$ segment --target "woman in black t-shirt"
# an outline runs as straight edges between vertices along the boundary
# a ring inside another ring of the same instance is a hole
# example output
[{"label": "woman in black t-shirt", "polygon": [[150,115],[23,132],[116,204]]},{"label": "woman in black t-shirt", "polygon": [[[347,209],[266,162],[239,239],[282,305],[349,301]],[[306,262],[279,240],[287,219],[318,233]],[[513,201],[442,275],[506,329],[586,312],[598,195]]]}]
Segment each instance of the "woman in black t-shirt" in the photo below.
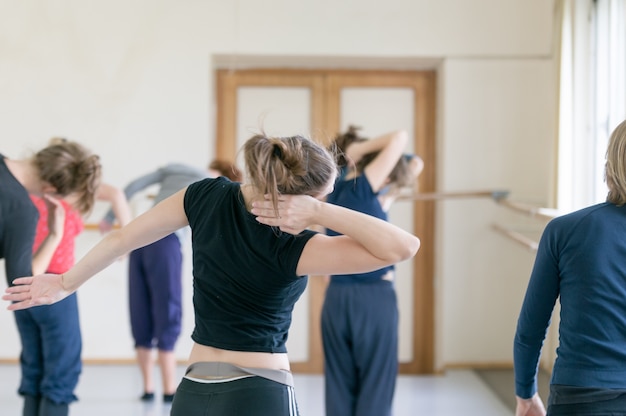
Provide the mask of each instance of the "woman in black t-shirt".
[{"label": "woman in black t-shirt", "polygon": [[[164,200],[123,228],[109,234],[69,271],[63,275],[49,274],[15,280],[18,286],[8,289],[3,299],[17,302],[8,307],[15,310],[58,301],[74,291],[89,278],[128,251],[152,242],[186,225],[192,228],[195,327],[192,337],[194,341],[187,373],[176,390],[171,415],[298,415],[288,357],[285,348],[293,306],[305,288],[307,275],[347,274],[376,270],[414,256],[419,247],[419,239],[394,225],[367,215],[320,201],[332,190],[337,174],[334,156],[323,147],[301,136],[274,138],[258,135],[248,140],[243,148],[247,178],[240,184],[221,178],[200,181]],[[309,230],[313,226],[334,229],[343,235],[332,237]]]}]

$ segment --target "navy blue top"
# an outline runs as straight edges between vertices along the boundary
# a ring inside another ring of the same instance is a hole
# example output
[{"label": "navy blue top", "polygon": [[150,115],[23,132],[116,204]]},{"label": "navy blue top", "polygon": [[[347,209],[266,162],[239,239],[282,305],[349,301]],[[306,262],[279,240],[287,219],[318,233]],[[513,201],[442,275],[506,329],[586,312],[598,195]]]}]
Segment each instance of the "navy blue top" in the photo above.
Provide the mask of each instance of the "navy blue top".
[{"label": "navy blue top", "polygon": [[222,349],[240,351],[284,353],[294,305],[306,288],[307,276],[296,276],[296,270],[304,245],[317,233],[307,230],[295,236],[260,223],[247,211],[239,183],[234,183],[223,177],[201,180],[189,186],[184,197],[184,206],[192,232],[194,308],[196,324],[191,338],[197,343]]},{"label": "navy blue top", "polygon": [[11,173],[6,165],[4,156],[0,154],[0,258],[5,258],[5,269],[7,282],[9,286],[16,277],[32,276],[32,251],[39,214],[37,209],[32,202],[27,191]]},{"label": "navy blue top", "polygon": [[[383,210],[378,198],[378,194],[374,192],[366,176],[362,174],[352,179],[346,179],[342,176],[336,181],[333,192],[327,196],[327,202],[367,214],[386,221],[388,220],[387,213]],[[390,270],[394,270],[394,266],[392,265],[375,271],[363,273],[344,275],[332,275],[330,280],[334,283],[361,283],[373,281],[380,281],[383,276]],[[339,235],[334,230],[328,229],[326,231],[327,235]]]},{"label": "navy blue top", "polygon": [[523,398],[530,398],[537,390],[536,377],[540,351],[556,300],[560,297],[561,308],[559,331],[560,342],[550,384],[607,389],[626,389],[626,206],[618,207],[609,203],[602,203],[553,219],[546,227],[541,238],[531,276],[518,321],[514,344],[515,386],[516,394]]}]

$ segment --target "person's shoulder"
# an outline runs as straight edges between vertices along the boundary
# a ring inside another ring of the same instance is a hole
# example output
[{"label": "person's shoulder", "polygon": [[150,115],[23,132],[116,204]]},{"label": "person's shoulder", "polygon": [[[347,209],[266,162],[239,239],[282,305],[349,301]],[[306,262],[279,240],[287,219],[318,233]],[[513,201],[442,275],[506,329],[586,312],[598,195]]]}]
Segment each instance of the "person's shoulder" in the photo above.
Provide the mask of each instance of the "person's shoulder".
[{"label": "person's shoulder", "polygon": [[224,177],[217,177],[215,178],[207,177],[189,185],[188,189],[188,193],[200,193],[212,191],[216,189],[221,189],[225,191],[234,189],[239,188],[239,184],[231,181]]},{"label": "person's shoulder", "polygon": [[220,177],[216,178],[206,178],[193,183],[188,186],[184,196],[184,202],[186,209],[190,209],[194,212],[198,210],[203,211],[205,206],[213,206],[222,201],[229,198],[229,195],[233,195],[232,198],[239,189],[239,184],[229,181],[227,178]]},{"label": "person's shoulder", "polygon": [[571,212],[555,218],[558,219],[567,219],[580,218],[592,215],[600,214],[604,211],[616,206],[607,202],[604,202],[592,205],[591,205]]},{"label": "person's shoulder", "polygon": [[[604,216],[609,212],[613,211],[616,206],[607,202],[602,202],[567,213],[556,217],[549,221],[546,228],[571,228],[582,221],[591,221]],[[626,214],[626,209],[623,209],[624,213]]]}]

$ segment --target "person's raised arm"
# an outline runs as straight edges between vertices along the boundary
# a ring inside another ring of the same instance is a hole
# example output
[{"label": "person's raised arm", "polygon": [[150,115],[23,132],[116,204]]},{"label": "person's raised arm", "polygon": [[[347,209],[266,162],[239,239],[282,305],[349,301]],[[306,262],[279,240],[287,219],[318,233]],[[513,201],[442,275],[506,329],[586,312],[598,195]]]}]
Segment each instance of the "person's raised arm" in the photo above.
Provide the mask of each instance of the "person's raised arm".
[{"label": "person's raised arm", "polygon": [[64,298],[76,290],[87,280],[111,264],[119,257],[134,249],[144,246],[158,240],[180,228],[189,225],[184,211],[183,200],[186,189],[184,189],[164,200],[137,218],[121,229],[113,231],[105,237],[93,248],[70,270],[62,275],[45,274],[34,277],[23,277],[13,280],[15,286],[8,288],[2,299],[15,302],[8,307],[9,310],[17,310],[39,305],[54,303]]},{"label": "person's raised arm", "polygon": [[47,208],[47,216],[46,220],[48,233],[37,249],[33,254],[32,263],[32,271],[33,275],[44,273],[47,269],[63,237],[65,220],[65,210],[60,200],[45,194],[41,196]]},{"label": "person's raised arm", "polygon": [[306,228],[316,225],[332,229],[344,235],[334,237],[317,234],[307,243],[299,261],[297,271],[298,275],[313,274],[346,274],[372,271],[413,257],[419,249],[420,241],[416,236],[390,223],[365,214],[335,205],[323,202],[308,196],[280,196],[277,216],[270,201],[254,201],[252,213],[257,216],[257,221],[269,225],[279,227],[282,231],[297,234]]},{"label": "person's raised arm", "polygon": [[[416,186],[418,177],[422,172],[424,168],[424,161],[420,156],[416,155],[408,155],[406,154],[402,156],[409,159],[408,166],[408,170],[409,174],[413,181],[413,185],[414,191],[417,191]],[[388,212],[395,201],[400,195],[403,189],[395,187],[385,194],[378,197],[383,211]]]},{"label": "person's raised arm", "polygon": [[[130,182],[124,189],[124,194],[127,201],[130,201],[135,194],[150,186],[160,183],[163,179],[163,173],[162,169],[157,169],[157,170],[141,176]],[[117,215],[114,211],[114,207],[111,207],[100,223],[107,222],[112,225]]]},{"label": "person's raised arm", "polygon": [[[120,225],[122,227],[129,223],[132,218],[131,210],[124,191],[107,183],[101,183],[96,192],[96,199],[99,200],[109,202],[111,205],[111,209]],[[112,228],[112,223],[105,218],[100,221],[99,228],[102,234],[109,232]]]},{"label": "person's raised arm", "polygon": [[390,174],[405,150],[408,142],[408,135],[406,131],[402,130],[398,130],[368,140],[353,142],[346,150],[347,156],[356,163],[364,156],[371,153],[379,152],[375,158],[365,167],[364,172],[374,192],[377,192],[384,187]]}]

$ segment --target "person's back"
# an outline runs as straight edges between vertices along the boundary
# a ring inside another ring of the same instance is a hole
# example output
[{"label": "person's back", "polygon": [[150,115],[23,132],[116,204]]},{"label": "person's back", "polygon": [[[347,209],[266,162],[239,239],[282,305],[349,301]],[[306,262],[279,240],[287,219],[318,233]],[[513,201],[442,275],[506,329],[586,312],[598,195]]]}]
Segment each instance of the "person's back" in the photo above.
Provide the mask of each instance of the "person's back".
[{"label": "person's back", "polygon": [[[391,264],[376,270],[360,273],[332,274],[325,295],[321,318],[325,365],[324,369],[326,412],[327,416],[383,416],[390,415],[398,367],[398,327],[399,315],[394,283],[395,266]],[[405,131],[399,130],[368,139],[357,135],[358,128],[351,126],[348,131],[337,136],[334,143],[338,148],[340,164],[344,165],[342,174],[335,184],[334,190],[327,198],[327,202],[344,207],[387,221],[387,211],[401,188],[412,185],[422,168],[413,172],[409,167],[409,160],[418,157],[403,155],[409,138]],[[326,233],[331,236],[341,234],[332,229],[327,229]],[[363,370],[374,367],[375,371]]]},{"label": "person's back", "polygon": [[[522,338],[515,339],[518,344],[529,344],[528,351],[534,351],[551,316],[552,308],[558,297],[565,315],[559,326],[560,341],[552,373],[552,383],[564,385],[583,385],[589,380],[602,379],[604,383],[617,387],[623,386],[626,378],[626,345],[614,341],[626,337],[626,257],[626,206],[618,206],[608,203],[602,203],[554,219],[546,226],[537,257],[550,258],[552,262],[541,262],[542,267],[535,266],[533,284],[541,284],[541,289],[530,286],[529,290],[538,295],[528,299],[525,307],[534,309],[533,315],[521,315],[519,325],[523,327],[534,328],[536,335],[530,339]],[[593,351],[602,351],[602,354],[589,354]]]},{"label": "person's back", "polygon": [[[305,231],[297,236],[271,229],[259,223],[247,209],[240,195],[240,185],[221,178],[204,180],[189,187],[185,197],[185,208],[193,234],[193,269],[202,273],[194,273],[194,300],[196,319],[193,340],[203,345],[230,350],[275,353],[286,353],[285,347],[293,306],[306,287],[308,277],[296,275],[297,262],[306,243],[315,234],[311,231]],[[236,326],[232,321],[232,316],[239,316]]]},{"label": "person's back", "polygon": [[[561,341],[557,350],[557,359],[555,363],[554,383],[561,384],[564,379],[585,379],[592,374],[605,380],[613,379],[616,385],[622,386],[626,376],[626,346],[614,340],[626,338],[626,270],[626,206],[618,207],[608,202],[571,214],[571,218],[556,218],[554,226],[561,225],[560,236],[555,237],[561,245],[559,252],[560,264],[560,306],[568,310],[568,318],[560,324]],[[604,351],[602,359],[585,353],[585,351]]]},{"label": "person's back", "polygon": [[0,155],[0,258],[4,258],[7,284],[10,285],[14,278],[30,274],[31,270],[30,251],[24,251],[24,247],[32,247],[36,222],[31,221],[38,218],[38,212],[31,202],[27,191],[7,168],[4,155]]},{"label": "person's back", "polygon": [[559,344],[551,378],[548,411],[550,415],[578,415],[623,414],[626,407],[626,331],[626,250],[626,166],[626,120],[612,131],[606,154],[605,175],[609,191],[606,202],[585,208],[551,220],[547,225],[540,240],[533,268],[518,319],[514,342],[515,391],[518,414],[545,416],[545,407],[537,392],[537,373],[539,357],[556,302],[560,299]]}]

